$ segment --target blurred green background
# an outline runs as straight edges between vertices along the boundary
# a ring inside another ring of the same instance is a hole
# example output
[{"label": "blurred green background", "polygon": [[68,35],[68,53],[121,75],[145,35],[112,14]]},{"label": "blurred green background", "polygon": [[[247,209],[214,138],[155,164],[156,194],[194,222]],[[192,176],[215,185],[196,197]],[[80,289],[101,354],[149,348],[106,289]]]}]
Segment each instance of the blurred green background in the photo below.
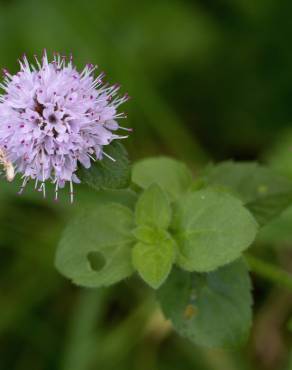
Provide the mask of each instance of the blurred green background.
[{"label": "blurred green background", "polygon": [[[136,129],[126,144],[132,160],[146,156],[165,153],[186,161],[196,174],[207,162],[232,158],[240,160],[258,159],[269,163],[287,176],[292,177],[292,103],[292,49],[289,42],[292,34],[292,1],[262,0],[82,0],[0,0],[0,65],[14,72],[17,68],[17,60],[24,52],[31,57],[46,47],[49,52],[73,53],[78,67],[90,61],[106,71],[109,82],[120,82],[133,99],[123,107],[129,114],[127,125]],[[241,350],[230,352],[201,349],[175,335],[162,317],[150,291],[137,279],[130,280],[106,290],[89,290],[76,288],[58,274],[53,265],[55,248],[66,219],[88,202],[98,201],[98,195],[79,185],[75,205],[69,206],[67,197],[57,206],[29,190],[21,197],[16,196],[17,187],[1,181],[0,190],[0,370],[191,370],[292,369],[292,357],[290,353],[292,334],[292,292],[280,289],[254,276],[255,323],[249,343]],[[288,269],[292,267],[292,212],[291,208],[262,232],[256,246],[260,255]]]}]

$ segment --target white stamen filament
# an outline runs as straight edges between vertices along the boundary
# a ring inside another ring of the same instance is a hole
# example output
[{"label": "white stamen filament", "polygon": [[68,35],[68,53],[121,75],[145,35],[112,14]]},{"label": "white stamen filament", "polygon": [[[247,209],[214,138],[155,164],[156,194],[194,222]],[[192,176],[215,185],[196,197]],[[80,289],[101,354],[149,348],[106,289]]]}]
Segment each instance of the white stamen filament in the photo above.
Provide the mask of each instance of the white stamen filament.
[{"label": "white stamen filament", "polygon": [[109,158],[110,159],[114,162],[116,162],[116,160],[112,157],[103,151],[102,150],[102,154]]},{"label": "white stamen filament", "polygon": [[72,204],[74,201],[74,196],[73,187],[73,183],[74,182],[70,181],[70,203]]},{"label": "white stamen filament", "polygon": [[56,180],[55,191],[55,201],[58,201],[58,193],[59,185],[58,180]]},{"label": "white stamen filament", "polygon": [[28,181],[28,177],[24,177],[23,183],[22,184],[18,193],[20,196],[22,194]]}]

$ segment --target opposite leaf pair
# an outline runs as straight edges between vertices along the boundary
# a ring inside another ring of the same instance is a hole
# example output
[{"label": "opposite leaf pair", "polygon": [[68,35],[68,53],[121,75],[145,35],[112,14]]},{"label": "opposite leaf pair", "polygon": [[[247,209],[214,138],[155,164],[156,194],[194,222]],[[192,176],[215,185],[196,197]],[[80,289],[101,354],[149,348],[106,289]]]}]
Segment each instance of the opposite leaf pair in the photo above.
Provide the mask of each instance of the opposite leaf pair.
[{"label": "opposite leaf pair", "polygon": [[[206,188],[198,191],[191,191],[192,178],[186,167],[178,161],[166,158],[139,161],[133,168],[132,179],[134,183],[145,189],[139,196],[134,207],[108,202],[100,204],[78,216],[65,230],[57,252],[56,263],[59,270],[77,284],[94,287],[112,284],[130,275],[134,267],[146,282],[154,288],[158,288],[166,279],[174,262],[185,271],[208,272],[236,260],[255,238],[257,225],[249,211],[242,205],[241,201],[224,191]],[[125,192],[121,190],[121,198]],[[104,262],[96,263],[96,259]]]},{"label": "opposite leaf pair", "polygon": [[[176,330],[198,344],[213,347],[233,347],[241,344],[247,337],[251,323],[251,285],[247,267],[241,257],[242,253],[254,240],[257,230],[257,221],[262,225],[277,215],[292,202],[292,183],[276,174],[268,168],[251,163],[238,163],[228,162],[207,168],[202,177],[193,182],[191,174],[184,164],[172,159],[162,157],[143,160],[134,165],[132,171],[132,182],[136,190],[100,190],[97,194],[97,201],[93,208],[78,215],[67,227],[57,250],[56,265],[60,272],[77,284],[88,287],[97,287],[111,285],[130,276],[136,270],[149,285],[157,289],[157,297],[166,316],[171,319]],[[126,184],[129,172],[126,165],[118,167],[126,169],[118,173],[111,164],[105,169],[92,171],[88,183],[97,189],[118,188]]]},{"label": "opposite leaf pair", "polygon": [[[131,275],[135,266],[144,279],[153,287],[158,287],[168,274],[171,268],[174,258],[174,247],[171,238],[166,229],[170,221],[170,208],[166,196],[164,204],[168,207],[168,212],[163,215],[164,209],[160,207],[162,219],[155,219],[144,209],[149,207],[150,198],[156,199],[156,195],[165,196],[157,185],[153,185],[138,200],[135,212],[124,205],[117,203],[118,199],[116,196],[116,203],[107,202],[85,211],[70,222],[64,232],[56,254],[56,267],[76,284],[88,287],[97,287],[111,285]],[[120,191],[121,203],[126,194],[129,198],[129,191]],[[152,214],[157,213],[152,208]],[[156,206],[152,201],[152,206]]]},{"label": "opposite leaf pair", "polygon": [[152,184],[140,197],[137,202],[135,212],[135,220],[137,227],[133,232],[134,236],[140,241],[134,247],[132,253],[132,258],[133,264],[143,279],[153,288],[158,288],[165,280],[170,272],[173,263],[175,259],[176,249],[175,242],[167,231],[171,221],[172,214],[170,204],[167,196],[157,184]]},{"label": "opposite leaf pair", "polygon": [[252,216],[239,200],[224,192],[210,189],[188,192],[179,198],[170,205],[167,196],[158,185],[151,185],[139,198],[136,207],[136,222],[139,226],[134,233],[140,241],[134,248],[133,253],[134,266],[145,281],[154,288],[159,287],[167,277],[174,261],[183,269],[189,271],[204,272],[211,271],[240,257],[241,253],[253,242],[257,229],[257,224]]}]

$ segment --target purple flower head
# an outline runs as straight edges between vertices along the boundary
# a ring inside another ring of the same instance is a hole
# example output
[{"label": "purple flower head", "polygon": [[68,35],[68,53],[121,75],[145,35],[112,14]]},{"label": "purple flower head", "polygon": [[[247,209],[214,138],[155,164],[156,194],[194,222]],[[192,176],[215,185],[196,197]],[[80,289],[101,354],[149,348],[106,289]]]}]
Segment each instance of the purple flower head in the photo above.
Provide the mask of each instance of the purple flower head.
[{"label": "purple flower head", "polygon": [[104,84],[102,73],[95,78],[93,73],[97,67],[87,63],[82,72],[78,72],[72,61],[71,57],[67,63],[65,57],[56,54],[50,63],[44,50],[41,63],[35,55],[35,65],[29,63],[25,55],[19,62],[21,71],[12,76],[7,70],[3,70],[4,76],[4,82],[0,85],[4,92],[0,97],[0,150],[6,153],[7,159],[14,165],[15,171],[22,174],[23,182],[20,194],[30,179],[35,180],[35,188],[46,194],[45,181],[50,181],[55,184],[55,199],[58,199],[58,189],[64,187],[67,181],[70,185],[70,198],[73,202],[73,183],[80,183],[76,173],[79,163],[88,169],[93,161],[102,160],[103,156],[107,156],[105,147],[114,140],[128,137],[116,134],[117,129],[131,130],[120,126],[116,120],[126,117],[124,113],[117,113],[118,107],[129,98],[126,94],[122,97],[117,96],[119,86]]}]

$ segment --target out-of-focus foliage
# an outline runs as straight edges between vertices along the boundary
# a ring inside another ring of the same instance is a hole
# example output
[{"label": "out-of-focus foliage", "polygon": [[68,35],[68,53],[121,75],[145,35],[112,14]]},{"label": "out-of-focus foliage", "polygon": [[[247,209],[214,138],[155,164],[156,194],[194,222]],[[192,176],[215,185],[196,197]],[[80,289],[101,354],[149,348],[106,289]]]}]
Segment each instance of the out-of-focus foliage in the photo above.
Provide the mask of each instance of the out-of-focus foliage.
[{"label": "out-of-focus foliage", "polygon": [[[290,46],[292,3],[287,0],[280,2],[273,0],[149,0],[82,0],[0,0],[0,65],[16,72],[16,60],[24,51],[29,57],[45,48],[74,54],[76,63],[81,66],[87,62],[97,63],[111,82],[120,82],[133,98],[125,107],[129,117],[126,125],[136,129],[127,143],[132,160],[146,155],[171,154],[190,163],[195,175],[208,160],[236,158],[245,159],[263,158],[284,174],[291,177],[292,169],[289,135],[285,133],[276,146],[275,138],[291,125],[292,111],[292,50]],[[71,206],[65,189],[59,204],[41,200],[40,195],[28,189],[22,197],[16,196],[17,184],[12,185],[0,182],[0,370],[11,370],[113,370],[192,370],[289,369],[289,352],[291,348],[291,332],[286,324],[291,318],[291,293],[275,287],[254,276],[255,326],[249,345],[237,352],[209,351],[200,349],[175,335],[155,304],[152,295],[137,281],[126,282],[108,290],[85,290],[74,287],[60,276],[53,266],[55,248],[66,220],[76,212],[107,197],[120,197],[110,190],[101,196],[86,187],[78,186],[75,205]],[[290,210],[264,228],[257,242],[257,254],[292,271],[292,216]]]},{"label": "out-of-focus foliage", "polygon": [[212,166],[205,172],[205,181],[209,184],[215,186],[220,186],[238,196],[244,202],[246,206],[253,214],[261,226],[266,224],[281,214],[291,204],[292,198],[292,182],[285,176],[281,176],[278,172],[264,166],[260,166],[254,162],[240,162],[236,163],[230,162],[222,162],[216,166]]}]

